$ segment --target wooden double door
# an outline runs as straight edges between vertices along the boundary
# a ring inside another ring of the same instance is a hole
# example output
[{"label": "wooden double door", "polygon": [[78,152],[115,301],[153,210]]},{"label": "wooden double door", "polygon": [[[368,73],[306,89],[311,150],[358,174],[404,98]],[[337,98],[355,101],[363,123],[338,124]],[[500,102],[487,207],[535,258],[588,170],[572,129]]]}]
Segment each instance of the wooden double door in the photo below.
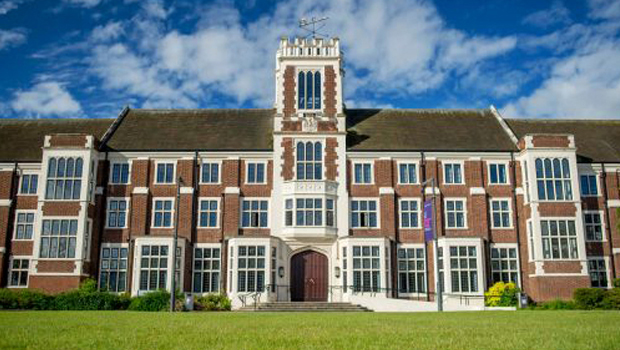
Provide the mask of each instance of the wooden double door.
[{"label": "wooden double door", "polygon": [[327,301],[328,297],[328,261],[326,256],[320,253],[313,251],[304,251],[294,255],[291,259],[291,279],[290,283],[291,301]]}]

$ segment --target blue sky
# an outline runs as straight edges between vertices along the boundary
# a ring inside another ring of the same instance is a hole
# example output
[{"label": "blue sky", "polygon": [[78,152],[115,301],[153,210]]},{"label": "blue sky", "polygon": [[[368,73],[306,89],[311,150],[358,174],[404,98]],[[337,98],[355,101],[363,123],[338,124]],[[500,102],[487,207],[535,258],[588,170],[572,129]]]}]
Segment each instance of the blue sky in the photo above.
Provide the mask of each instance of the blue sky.
[{"label": "blue sky", "polygon": [[507,117],[596,118],[620,118],[620,0],[566,0],[562,1],[470,0],[350,0],[220,1],[210,2],[178,0],[0,0],[0,118],[67,117],[115,117],[124,105],[140,108],[267,108],[273,105],[274,57],[280,35],[302,35],[296,24],[300,17],[329,16],[325,32],[341,38],[345,59],[345,100],[348,107],[441,108],[483,108],[493,104]]}]

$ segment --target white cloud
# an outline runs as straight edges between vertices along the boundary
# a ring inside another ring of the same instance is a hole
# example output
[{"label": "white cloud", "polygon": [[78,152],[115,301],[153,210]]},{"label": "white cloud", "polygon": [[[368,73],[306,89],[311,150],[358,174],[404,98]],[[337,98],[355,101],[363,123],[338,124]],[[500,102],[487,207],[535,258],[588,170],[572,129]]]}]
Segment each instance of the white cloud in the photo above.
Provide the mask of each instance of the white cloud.
[{"label": "white cloud", "polygon": [[590,8],[590,15],[592,18],[607,19],[620,19],[620,1],[616,0],[589,0],[588,4]]},{"label": "white cloud", "polygon": [[0,2],[0,15],[2,15],[6,14],[12,10],[14,10],[18,8],[20,4],[24,2],[24,0],[6,0]]},{"label": "white cloud", "polygon": [[36,84],[29,90],[21,90],[16,92],[13,100],[10,106],[17,112],[26,114],[29,116],[49,115],[68,116],[73,116],[79,114],[82,109],[80,105],[62,85],[57,82],[51,81]]},{"label": "white cloud", "polygon": [[87,8],[92,8],[98,5],[103,1],[101,0],[63,0],[63,2],[70,5],[82,7]]},{"label": "white cloud", "polygon": [[128,23],[122,24],[113,23],[96,29],[91,35],[90,44],[89,71],[103,82],[103,88],[144,99],[148,105],[167,106],[188,106],[209,105],[211,100],[223,96],[238,104],[249,103],[253,105],[267,107],[273,103],[273,89],[263,88],[273,86],[274,57],[279,37],[297,26],[297,19],[310,13],[331,16],[326,31],[341,38],[344,46],[347,74],[347,96],[360,91],[371,99],[380,99],[381,95],[395,94],[410,96],[441,87],[451,75],[461,76],[482,62],[502,55],[516,48],[517,37],[473,36],[447,26],[434,7],[429,2],[400,0],[382,1],[361,0],[353,1],[303,0],[299,1],[289,0],[278,4],[273,11],[247,23],[242,23],[239,10],[225,4],[198,6],[194,9],[200,18],[194,32],[182,33],[168,29],[167,19],[172,10],[165,7],[161,1],[143,2],[140,12]]},{"label": "white cloud", "polygon": [[569,10],[564,6],[562,2],[558,0],[554,1],[549,9],[538,11],[531,14],[525,17],[522,22],[524,24],[530,25],[542,28],[546,28],[558,24],[566,24],[571,22]]},{"label": "white cloud", "polygon": [[21,29],[7,30],[0,30],[0,51],[4,49],[9,49],[7,48],[18,46],[26,42],[27,37],[25,31]]}]

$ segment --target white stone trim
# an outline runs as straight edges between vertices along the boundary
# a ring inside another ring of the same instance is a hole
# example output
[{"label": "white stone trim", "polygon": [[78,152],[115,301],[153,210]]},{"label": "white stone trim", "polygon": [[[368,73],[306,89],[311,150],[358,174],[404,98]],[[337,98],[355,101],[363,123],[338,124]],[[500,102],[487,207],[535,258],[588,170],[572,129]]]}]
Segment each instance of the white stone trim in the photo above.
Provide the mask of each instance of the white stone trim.
[{"label": "white stone trim", "polygon": [[148,194],[150,190],[150,188],[148,187],[134,187],[133,191],[131,192],[134,194]]},{"label": "white stone trim", "polygon": [[470,190],[470,195],[485,195],[486,193],[486,189],[482,187],[471,187]]},{"label": "white stone trim", "polygon": [[195,189],[194,188],[194,187],[187,186],[185,187],[181,187],[180,190],[180,194],[193,194]]},{"label": "white stone trim", "polygon": [[5,206],[10,207],[12,203],[12,200],[10,199],[0,199],[0,207],[3,206]]},{"label": "white stone trim", "polygon": [[617,199],[607,200],[607,206],[610,208],[616,208],[620,207],[620,200]]},{"label": "white stone trim", "polygon": [[224,191],[225,194],[235,194],[239,195],[240,193],[240,188],[238,187],[226,187]]},{"label": "white stone trim", "polygon": [[390,187],[382,187],[378,189],[380,190],[379,191],[380,195],[391,195],[395,193],[394,190],[394,188]]}]

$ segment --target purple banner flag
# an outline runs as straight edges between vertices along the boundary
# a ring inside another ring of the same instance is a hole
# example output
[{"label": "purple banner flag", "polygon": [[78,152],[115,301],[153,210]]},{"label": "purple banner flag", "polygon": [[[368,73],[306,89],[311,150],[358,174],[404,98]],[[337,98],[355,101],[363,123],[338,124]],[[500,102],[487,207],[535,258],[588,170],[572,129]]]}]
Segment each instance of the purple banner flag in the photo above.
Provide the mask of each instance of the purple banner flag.
[{"label": "purple banner flag", "polygon": [[425,241],[431,241],[434,239],[433,224],[433,199],[429,199],[424,202],[424,208],[423,217],[425,237]]}]

